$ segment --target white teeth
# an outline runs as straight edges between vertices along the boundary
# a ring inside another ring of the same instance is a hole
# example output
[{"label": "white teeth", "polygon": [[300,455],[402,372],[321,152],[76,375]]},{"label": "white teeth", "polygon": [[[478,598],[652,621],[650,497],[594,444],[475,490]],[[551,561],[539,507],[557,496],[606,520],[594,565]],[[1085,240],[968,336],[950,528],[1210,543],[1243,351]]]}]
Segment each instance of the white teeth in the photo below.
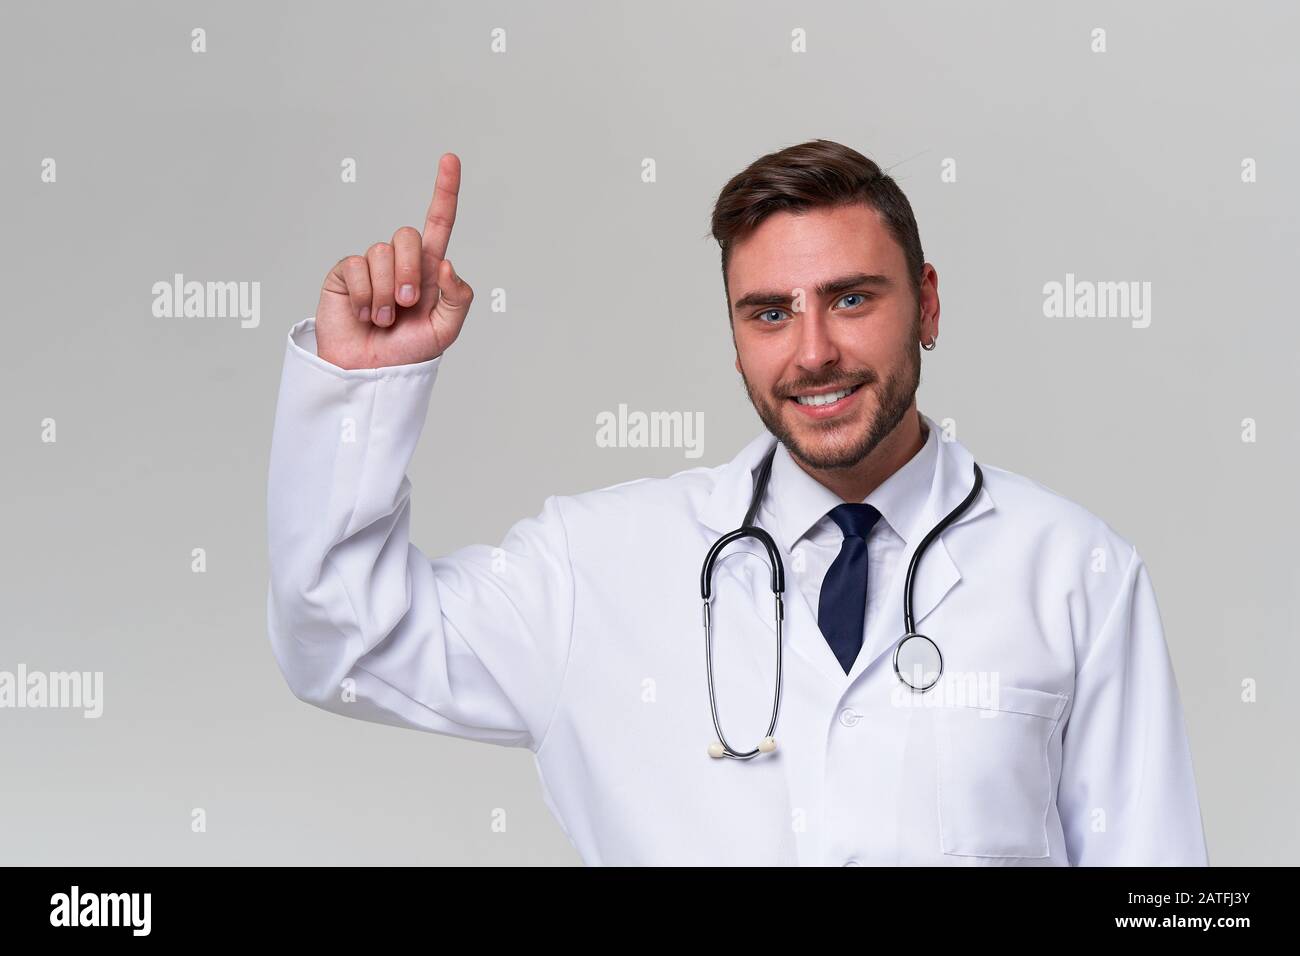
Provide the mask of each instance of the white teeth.
[{"label": "white teeth", "polygon": [[818,406],[830,404],[843,398],[851,394],[855,388],[849,388],[838,391],[821,395],[809,396],[796,396],[795,400],[800,404],[808,406]]}]

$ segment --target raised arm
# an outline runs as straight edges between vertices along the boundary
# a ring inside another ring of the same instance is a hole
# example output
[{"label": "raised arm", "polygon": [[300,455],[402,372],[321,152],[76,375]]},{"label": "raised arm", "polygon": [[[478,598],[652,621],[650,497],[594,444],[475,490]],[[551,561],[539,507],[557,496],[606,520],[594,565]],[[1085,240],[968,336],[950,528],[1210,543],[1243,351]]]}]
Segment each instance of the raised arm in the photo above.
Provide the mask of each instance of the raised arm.
[{"label": "raised arm", "polygon": [[560,499],[548,498],[539,515],[515,523],[498,546],[472,545],[432,560],[410,542],[411,486],[406,474],[422,429],[437,371],[462,325],[473,294],[444,257],[456,206],[460,162],[445,155],[422,237],[412,229],[399,229],[391,244],[375,244],[364,257],[347,257],[329,270],[316,316],[294,325],[287,344],[272,441],[268,496],[269,591],[268,628],[274,656],[295,695],[317,706],[347,716],[507,745],[539,747],[558,700],[572,633],[573,581]]}]

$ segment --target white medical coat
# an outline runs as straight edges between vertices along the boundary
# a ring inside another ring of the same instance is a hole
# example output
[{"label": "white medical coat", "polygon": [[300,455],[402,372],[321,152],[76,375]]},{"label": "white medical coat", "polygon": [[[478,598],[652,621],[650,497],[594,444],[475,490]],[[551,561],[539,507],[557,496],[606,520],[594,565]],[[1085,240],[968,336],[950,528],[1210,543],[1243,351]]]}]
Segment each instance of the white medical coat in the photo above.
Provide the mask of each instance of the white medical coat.
[{"label": "white medical coat", "polygon": [[[719,535],[739,526],[751,496],[754,470],[775,439],[764,431],[728,463],[546,500],[539,514],[515,523],[498,547],[476,544],[430,559],[408,539],[412,487],[407,477],[441,360],[364,371],[339,369],[316,356],[313,320],[290,330],[275,420],[269,479],[269,635],[274,655],[296,697],[341,715],[533,750],[547,804],[587,864],[1205,865],[1207,853],[1183,714],[1150,578],[1136,549],[1096,516],[1033,481],[983,462],[984,486],[974,504],[927,549],[916,572],[916,629],[935,638],[944,655],[944,677],[926,696],[903,690],[890,660],[904,620],[900,579],[848,675],[838,665],[798,589],[787,585],[783,682],[777,752],[744,761],[713,758],[700,596],[701,559]],[[761,546],[744,538],[715,569],[716,689],[723,730],[738,750],[754,747],[770,717],[775,669],[773,598]],[[942,442],[921,526],[928,531],[971,489],[973,455],[956,440]],[[905,569],[922,535],[913,535],[898,567]]]}]

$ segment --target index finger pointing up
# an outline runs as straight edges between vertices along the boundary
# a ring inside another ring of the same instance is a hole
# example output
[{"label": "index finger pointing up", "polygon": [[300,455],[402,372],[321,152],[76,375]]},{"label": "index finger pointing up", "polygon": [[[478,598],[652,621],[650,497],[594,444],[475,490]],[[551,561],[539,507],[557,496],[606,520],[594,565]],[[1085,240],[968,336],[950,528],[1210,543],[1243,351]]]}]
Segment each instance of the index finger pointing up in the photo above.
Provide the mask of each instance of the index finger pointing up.
[{"label": "index finger pointing up", "polygon": [[427,211],[422,238],[423,252],[437,261],[446,257],[446,251],[455,219],[460,178],[460,160],[454,153],[446,153],[440,158],[433,196]]}]

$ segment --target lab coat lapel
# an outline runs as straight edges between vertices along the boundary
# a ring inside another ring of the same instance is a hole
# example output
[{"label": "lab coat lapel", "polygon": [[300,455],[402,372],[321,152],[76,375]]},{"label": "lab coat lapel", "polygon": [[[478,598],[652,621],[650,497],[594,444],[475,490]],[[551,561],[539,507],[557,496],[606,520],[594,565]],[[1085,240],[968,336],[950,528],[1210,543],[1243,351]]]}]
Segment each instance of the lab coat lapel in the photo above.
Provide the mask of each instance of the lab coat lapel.
[{"label": "lab coat lapel", "polygon": [[[969,495],[974,479],[974,457],[959,441],[944,439],[942,429],[927,416],[927,424],[939,432],[938,454],[930,493],[915,526],[906,533],[907,544],[899,559],[884,595],[885,605],[848,675],[848,681],[853,681],[885,654],[892,655],[895,644],[904,632],[904,588],[907,570],[922,539]],[[913,615],[916,631],[924,633],[924,620],[960,582],[963,574],[943,540],[952,530],[993,509],[994,505],[985,482],[974,502],[927,547],[918,564],[914,577]],[[892,667],[892,656],[881,666]]]},{"label": "lab coat lapel", "polygon": [[[764,456],[775,445],[775,437],[765,432],[752,441],[722,471],[698,518],[715,538],[740,526],[752,497],[754,476]],[[789,555],[781,548],[785,574],[783,641],[787,649],[803,658],[819,673],[838,687],[844,683],[845,674],[821,632],[811,609],[795,582],[797,573]],[[723,554],[747,550],[753,557],[720,558],[715,564],[714,587],[719,591],[737,582],[747,595],[745,612],[752,621],[760,622],[766,630],[755,634],[775,635],[775,624],[766,551],[758,541],[748,537],[730,545]],[[770,672],[775,649],[768,640],[746,641],[746,646],[763,676]],[[733,613],[733,601],[727,601],[728,609],[720,614]]]},{"label": "lab coat lapel", "polygon": [[732,460],[721,467],[711,493],[706,497],[698,515],[699,521],[718,535],[731,531],[741,524],[752,496],[755,474],[765,454],[774,447],[776,439],[769,433],[764,431],[750,441]]},{"label": "lab coat lapel", "polygon": [[[766,638],[775,636],[774,602],[771,591],[768,557],[761,543],[751,538],[744,538],[730,544],[715,561],[712,582],[716,612],[719,617],[741,614],[750,622],[759,622],[764,630],[756,631],[749,622],[742,633],[753,634],[754,640],[744,640],[745,650],[763,675],[772,671],[776,646]],[[755,474],[764,456],[776,443],[773,436],[765,431],[745,446],[732,461],[723,466],[712,490],[697,517],[707,531],[708,540],[699,556],[700,563],[716,538],[741,526],[752,496]],[[782,635],[788,644],[789,624],[788,611]],[[784,598],[789,598],[789,566],[786,570],[787,588]],[[740,556],[740,552],[748,552],[750,556]]]},{"label": "lab coat lapel", "polygon": [[[729,546],[724,555],[743,550],[750,553],[744,557],[736,556],[715,562],[714,586],[718,601],[726,606],[718,615],[741,614],[747,619],[747,629],[754,639],[745,641],[745,646],[765,680],[773,672],[775,624],[775,615],[767,554],[761,544],[751,539],[744,539]],[[844,682],[845,675],[834,653],[824,638],[803,594],[795,583],[790,556],[782,548],[781,555],[785,567],[784,616],[782,635],[784,648],[803,658],[823,676],[838,686]],[[740,587],[735,600],[730,594],[734,583]],[[736,610],[737,603],[743,603],[744,611]]]}]

